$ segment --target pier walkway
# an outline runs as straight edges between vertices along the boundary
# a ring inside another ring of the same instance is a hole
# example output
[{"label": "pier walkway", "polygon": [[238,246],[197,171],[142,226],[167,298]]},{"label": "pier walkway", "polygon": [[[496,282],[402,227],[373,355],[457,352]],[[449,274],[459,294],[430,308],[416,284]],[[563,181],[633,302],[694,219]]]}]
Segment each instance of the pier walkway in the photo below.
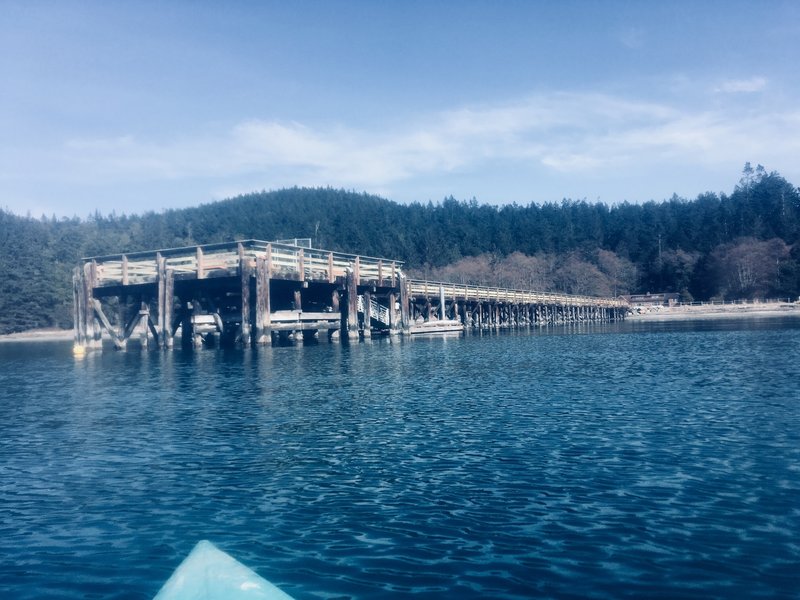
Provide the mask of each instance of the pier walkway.
[{"label": "pier walkway", "polygon": [[272,242],[246,240],[235,242],[86,258],[73,276],[75,339],[77,348],[99,347],[104,328],[119,349],[135,334],[146,347],[151,341],[160,347],[171,347],[178,331],[184,344],[221,343],[268,344],[280,337],[291,337],[298,342],[313,337],[355,339],[381,333],[446,333],[472,328],[502,328],[567,323],[614,321],[624,319],[628,305],[621,300],[409,279],[402,272],[403,261],[340,253],[312,248],[306,239]]}]

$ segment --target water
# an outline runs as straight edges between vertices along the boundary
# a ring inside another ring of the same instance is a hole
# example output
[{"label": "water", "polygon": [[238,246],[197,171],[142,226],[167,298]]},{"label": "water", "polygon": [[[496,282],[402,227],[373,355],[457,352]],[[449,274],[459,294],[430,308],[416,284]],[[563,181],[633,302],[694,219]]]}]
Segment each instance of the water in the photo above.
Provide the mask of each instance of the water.
[{"label": "water", "polygon": [[209,539],[297,598],[382,598],[395,596],[485,598],[791,598],[800,591],[800,319],[696,324],[636,324],[519,334],[264,349],[105,353],[74,359],[67,343],[0,344],[0,598],[151,598],[198,539]]}]

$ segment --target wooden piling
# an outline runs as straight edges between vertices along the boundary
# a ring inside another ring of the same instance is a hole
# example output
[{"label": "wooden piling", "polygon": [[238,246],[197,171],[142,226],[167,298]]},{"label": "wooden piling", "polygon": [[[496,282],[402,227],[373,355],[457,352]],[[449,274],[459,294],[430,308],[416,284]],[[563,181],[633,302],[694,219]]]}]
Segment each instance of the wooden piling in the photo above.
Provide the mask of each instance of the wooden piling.
[{"label": "wooden piling", "polygon": [[174,318],[174,288],[175,274],[173,270],[165,268],[165,288],[164,311],[164,346],[167,348],[172,348],[174,344],[175,326],[173,322]]},{"label": "wooden piling", "polygon": [[122,285],[126,287],[129,283],[128,260],[127,255],[122,254],[122,263],[121,267],[122,271]]},{"label": "wooden piling", "polygon": [[298,262],[298,281],[305,281],[305,263],[304,250],[300,249],[297,256]]},{"label": "wooden piling", "polygon": [[260,345],[271,344],[271,330],[270,299],[270,279],[267,267],[267,260],[263,257],[257,257],[256,262],[256,322],[255,343]]},{"label": "wooden piling", "polygon": [[157,270],[157,330],[158,334],[155,340],[156,346],[160,348],[166,348],[166,331],[167,327],[166,322],[166,259],[158,252],[156,256]]},{"label": "wooden piling", "polygon": [[204,279],[206,274],[205,273],[205,269],[204,254],[202,249],[199,245],[196,249],[196,275],[197,279]]},{"label": "wooden piling", "polygon": [[364,310],[363,337],[367,338],[371,337],[371,321],[372,317],[371,304],[372,297],[370,291],[365,291],[363,296]]},{"label": "wooden piling", "polygon": [[192,304],[181,297],[181,345],[185,350],[193,346],[192,306]]},{"label": "wooden piling", "polygon": [[348,268],[346,274],[346,306],[345,317],[343,321],[342,339],[358,339],[358,304],[357,281],[357,273],[355,268]]},{"label": "wooden piling", "polygon": [[83,276],[83,323],[84,346],[96,348],[101,347],[100,327],[96,325],[96,321],[94,313],[93,298],[94,279],[93,275],[96,275],[96,264],[94,260],[84,265]]},{"label": "wooden piling", "polygon": [[139,318],[140,334],[141,346],[146,349],[148,346],[148,331],[150,322],[149,321],[149,307],[147,302],[143,299],[140,304],[140,309],[138,314]]},{"label": "wooden piling", "polygon": [[401,319],[401,326],[405,334],[410,333],[411,322],[410,307],[410,297],[408,281],[405,275],[400,274],[399,279]]},{"label": "wooden piling", "polygon": [[79,302],[77,290],[77,269],[73,269],[73,276],[72,280],[73,286],[73,323],[74,345],[76,348],[80,347],[78,336],[78,309]]},{"label": "wooden piling", "polygon": [[198,297],[196,295],[192,300],[192,306],[191,319],[192,323],[191,330],[191,343],[193,347],[200,347],[203,341],[202,336],[198,333],[196,325],[197,325],[197,319],[203,312],[201,303]]},{"label": "wooden piling", "polygon": [[390,333],[396,333],[399,328],[398,325],[398,317],[396,307],[397,303],[396,294],[392,292],[388,295],[389,311],[388,310],[389,318],[389,327]]},{"label": "wooden piling", "polygon": [[239,271],[240,275],[241,299],[240,327],[237,337],[237,342],[246,345],[250,343],[251,330],[250,315],[250,281],[251,271],[249,262],[243,255],[242,247],[240,243]]},{"label": "wooden piling", "polygon": [[83,282],[83,270],[77,266],[73,271],[73,315],[74,337],[74,342],[76,349],[84,350],[86,343],[84,332],[84,328],[85,310],[84,306],[85,300],[85,290]]},{"label": "wooden piling", "polygon": [[333,289],[331,295],[331,304],[332,312],[340,314],[340,326],[338,330],[334,329],[329,329],[328,334],[328,339],[332,341],[339,341],[341,337],[341,332],[346,328],[345,321],[341,308],[340,297],[340,291],[337,289]]}]

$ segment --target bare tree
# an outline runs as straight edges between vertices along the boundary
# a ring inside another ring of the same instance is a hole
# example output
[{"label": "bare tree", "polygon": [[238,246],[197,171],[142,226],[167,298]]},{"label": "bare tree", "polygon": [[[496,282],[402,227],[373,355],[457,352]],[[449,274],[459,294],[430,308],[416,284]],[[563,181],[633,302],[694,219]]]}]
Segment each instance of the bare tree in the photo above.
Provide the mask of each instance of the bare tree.
[{"label": "bare tree", "polygon": [[719,295],[723,297],[732,297],[763,298],[779,287],[780,264],[788,258],[790,250],[786,243],[777,238],[765,241],[760,241],[753,238],[740,238],[734,242],[718,246],[711,254],[712,263]]}]

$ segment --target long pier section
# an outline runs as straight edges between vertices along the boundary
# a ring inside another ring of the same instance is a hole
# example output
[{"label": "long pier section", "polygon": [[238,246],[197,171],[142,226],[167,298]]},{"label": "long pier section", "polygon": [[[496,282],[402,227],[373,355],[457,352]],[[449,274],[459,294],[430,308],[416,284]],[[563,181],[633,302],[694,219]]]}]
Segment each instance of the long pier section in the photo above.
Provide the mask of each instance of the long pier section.
[{"label": "long pier section", "polygon": [[487,329],[565,323],[613,321],[624,319],[628,303],[619,300],[408,279],[402,272],[402,261],[346,254],[298,245],[299,241],[277,242],[244,241],[87,258],[75,270],[73,280],[75,337],[76,348],[100,347],[103,329],[121,350],[133,336],[144,346],[172,347],[177,331],[184,345],[223,343],[265,345],[286,337],[299,342],[310,339],[355,339],[383,333],[443,333],[471,328]]}]

